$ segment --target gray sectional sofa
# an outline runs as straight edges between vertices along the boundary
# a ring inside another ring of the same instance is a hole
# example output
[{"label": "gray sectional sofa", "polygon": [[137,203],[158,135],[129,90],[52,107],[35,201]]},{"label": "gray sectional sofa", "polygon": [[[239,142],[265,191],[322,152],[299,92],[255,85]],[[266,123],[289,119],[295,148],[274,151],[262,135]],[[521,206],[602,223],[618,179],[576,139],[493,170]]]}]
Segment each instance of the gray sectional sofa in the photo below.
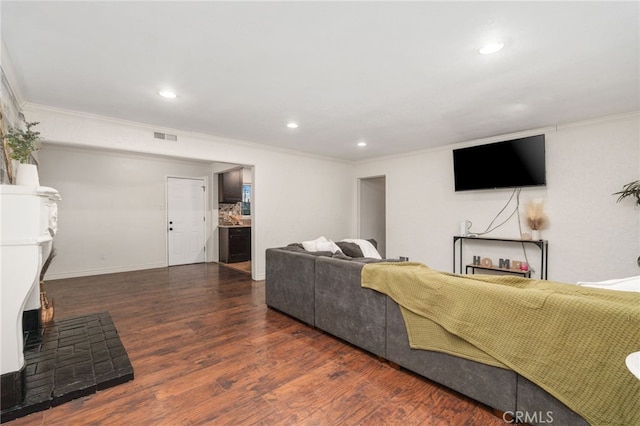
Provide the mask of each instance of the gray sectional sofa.
[{"label": "gray sectional sofa", "polygon": [[307,252],[297,244],[286,247],[266,249],[266,303],[269,307],[286,314],[433,381],[437,382],[499,411],[513,413],[527,419],[529,424],[546,424],[551,423],[570,426],[588,424],[585,420],[538,386],[511,370],[491,366],[443,353],[410,348],[406,329],[399,306],[387,296],[361,286],[360,275],[365,263],[380,261],[368,258],[352,258],[339,254]]}]

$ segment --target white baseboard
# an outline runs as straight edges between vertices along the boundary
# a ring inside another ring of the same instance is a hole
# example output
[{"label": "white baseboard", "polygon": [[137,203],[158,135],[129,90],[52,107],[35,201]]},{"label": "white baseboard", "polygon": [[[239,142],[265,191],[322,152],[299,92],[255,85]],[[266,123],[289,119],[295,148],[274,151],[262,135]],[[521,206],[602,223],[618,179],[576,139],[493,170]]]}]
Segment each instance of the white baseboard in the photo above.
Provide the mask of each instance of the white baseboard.
[{"label": "white baseboard", "polygon": [[[134,271],[168,267],[166,261],[161,263],[154,263],[139,265],[134,265],[118,267],[103,268],[83,270],[63,272],[59,273],[49,273],[45,275],[45,281],[60,279],[72,278],[90,276]],[[265,280],[266,273],[258,273],[254,279],[254,281],[260,281]]]},{"label": "white baseboard", "polygon": [[83,270],[46,274],[45,277],[45,281],[59,279],[74,278],[79,277],[99,275],[116,273],[159,268],[167,267],[168,266],[166,262],[154,263],[139,265],[133,265],[118,267],[103,268]]}]

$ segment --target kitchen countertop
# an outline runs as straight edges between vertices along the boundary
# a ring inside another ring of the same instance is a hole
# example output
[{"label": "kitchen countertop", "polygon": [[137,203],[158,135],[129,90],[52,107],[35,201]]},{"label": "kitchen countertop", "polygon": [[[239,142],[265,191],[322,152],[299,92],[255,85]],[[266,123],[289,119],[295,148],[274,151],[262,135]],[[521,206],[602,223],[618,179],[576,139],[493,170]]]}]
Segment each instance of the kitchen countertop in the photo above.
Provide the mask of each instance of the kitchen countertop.
[{"label": "kitchen countertop", "polygon": [[247,227],[251,227],[251,225],[242,225],[244,224],[238,225],[225,225],[219,224],[218,227],[223,228],[238,228]]}]

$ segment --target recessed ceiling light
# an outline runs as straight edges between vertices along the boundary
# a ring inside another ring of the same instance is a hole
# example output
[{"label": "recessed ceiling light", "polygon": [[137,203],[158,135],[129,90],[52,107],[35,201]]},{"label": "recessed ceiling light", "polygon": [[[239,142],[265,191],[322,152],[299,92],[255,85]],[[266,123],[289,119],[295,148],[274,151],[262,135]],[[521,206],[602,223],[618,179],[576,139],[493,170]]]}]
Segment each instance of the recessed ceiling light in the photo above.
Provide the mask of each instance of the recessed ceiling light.
[{"label": "recessed ceiling light", "polygon": [[367,143],[365,141],[361,141],[357,143],[358,148],[359,147],[363,147],[367,146]]},{"label": "recessed ceiling light", "polygon": [[161,90],[160,92],[159,90],[159,95],[166,98],[171,99],[177,98],[176,97],[176,93],[168,90]]},{"label": "recessed ceiling light", "polygon": [[291,129],[293,129],[298,128],[298,124],[294,122],[288,122],[286,126]]},{"label": "recessed ceiling light", "polygon": [[479,53],[483,55],[487,55],[495,53],[499,51],[504,48],[505,45],[504,42],[493,42],[495,43],[490,43],[483,46],[478,50]]}]

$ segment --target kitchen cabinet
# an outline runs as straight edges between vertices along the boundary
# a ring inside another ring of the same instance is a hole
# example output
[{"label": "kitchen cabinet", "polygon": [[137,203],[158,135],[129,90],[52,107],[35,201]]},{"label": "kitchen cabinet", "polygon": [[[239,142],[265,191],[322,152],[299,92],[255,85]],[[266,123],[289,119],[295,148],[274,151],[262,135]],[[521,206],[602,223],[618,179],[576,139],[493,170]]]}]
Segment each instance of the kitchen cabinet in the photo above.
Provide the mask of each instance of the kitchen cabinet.
[{"label": "kitchen cabinet", "polygon": [[251,227],[247,226],[219,226],[219,261],[225,263],[231,263],[247,261],[251,260]]},{"label": "kitchen cabinet", "polygon": [[219,185],[218,189],[219,199],[219,203],[235,203],[242,202],[243,173],[242,169],[238,169],[218,174],[218,181]]}]

